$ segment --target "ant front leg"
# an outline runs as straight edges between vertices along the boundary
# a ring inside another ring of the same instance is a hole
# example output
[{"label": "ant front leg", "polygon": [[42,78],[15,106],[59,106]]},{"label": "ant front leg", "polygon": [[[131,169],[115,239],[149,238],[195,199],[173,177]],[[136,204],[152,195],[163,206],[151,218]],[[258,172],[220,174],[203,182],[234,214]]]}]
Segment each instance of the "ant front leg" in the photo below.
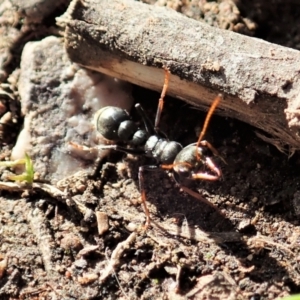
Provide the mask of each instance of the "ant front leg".
[{"label": "ant front leg", "polygon": [[214,154],[212,155],[219,156],[220,156],[218,152],[208,141],[204,140],[202,141],[200,141],[199,144],[200,145],[204,147],[206,147]]},{"label": "ant front leg", "polygon": [[218,157],[226,164],[228,163],[225,160],[213,146],[208,141],[204,140],[202,141],[200,141],[199,144],[200,145],[204,147],[207,147],[213,154],[214,155]]},{"label": "ant front leg", "polygon": [[146,196],[144,184],[144,172],[147,171],[156,171],[158,168],[158,166],[152,165],[146,165],[144,166],[140,166],[139,169],[138,177],[139,179],[139,185],[141,196],[142,203],[144,208],[144,210],[146,217],[146,222],[144,226],[144,229],[147,230],[150,224],[151,220],[150,214],[146,201]]}]

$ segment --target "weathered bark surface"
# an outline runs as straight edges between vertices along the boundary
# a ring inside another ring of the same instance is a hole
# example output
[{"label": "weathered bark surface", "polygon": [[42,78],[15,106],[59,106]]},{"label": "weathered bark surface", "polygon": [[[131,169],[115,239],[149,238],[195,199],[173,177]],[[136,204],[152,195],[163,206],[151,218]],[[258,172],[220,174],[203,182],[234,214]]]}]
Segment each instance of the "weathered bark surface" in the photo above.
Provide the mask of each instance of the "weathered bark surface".
[{"label": "weathered bark surface", "polygon": [[27,18],[27,21],[32,22],[39,22],[44,18],[53,12],[57,7],[65,5],[68,3],[68,0],[50,1],[52,0],[25,0],[27,1],[19,0],[10,0],[11,5],[12,5],[17,12],[22,16]]},{"label": "weathered bark surface", "polygon": [[281,149],[287,144],[291,150],[300,149],[299,127],[300,97],[300,52],[295,50],[269,43],[261,40],[214,28],[165,8],[151,6],[130,0],[87,0],[83,2],[78,0],[71,4],[68,14],[65,38],[66,49],[72,60],[90,69],[96,70],[134,83],[158,91],[162,89],[164,74],[162,68],[166,67],[172,72],[168,94],[180,98],[203,108],[207,108],[218,93],[223,93],[225,98],[220,105],[218,113],[239,119],[267,132],[272,137],[267,140]]}]

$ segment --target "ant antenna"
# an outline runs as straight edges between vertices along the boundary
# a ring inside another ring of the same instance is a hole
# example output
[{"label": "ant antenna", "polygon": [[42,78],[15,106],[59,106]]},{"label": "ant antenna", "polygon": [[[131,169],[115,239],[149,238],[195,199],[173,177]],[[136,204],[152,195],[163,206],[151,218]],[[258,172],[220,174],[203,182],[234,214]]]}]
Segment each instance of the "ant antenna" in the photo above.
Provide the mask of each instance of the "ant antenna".
[{"label": "ant antenna", "polygon": [[166,67],[165,70],[165,76],[163,88],[159,101],[157,110],[156,115],[154,128],[156,133],[158,132],[158,128],[164,103],[164,98],[166,94],[167,89],[169,84],[170,72]]},{"label": "ant antenna", "polygon": [[208,126],[210,119],[215,109],[219,103],[223,98],[222,94],[218,94],[218,95],[215,99],[210,108],[208,112],[204,123],[203,128],[199,136],[196,146],[198,148],[206,132],[206,130]]}]

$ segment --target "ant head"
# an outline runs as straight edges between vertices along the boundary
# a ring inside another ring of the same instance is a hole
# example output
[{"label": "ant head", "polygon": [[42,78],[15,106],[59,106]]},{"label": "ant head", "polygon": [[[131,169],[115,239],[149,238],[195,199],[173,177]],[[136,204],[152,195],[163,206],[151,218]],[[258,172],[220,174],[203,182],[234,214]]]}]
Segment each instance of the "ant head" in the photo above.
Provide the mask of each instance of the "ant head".
[{"label": "ant head", "polygon": [[203,154],[203,148],[201,147],[197,147],[196,143],[187,146],[182,149],[177,155],[174,161],[173,168],[174,172],[178,174],[179,177],[192,179],[192,176],[193,172],[202,167],[204,162],[203,160],[205,157]]},{"label": "ant head", "polygon": [[204,141],[205,145],[199,147],[195,144],[188,145],[179,152],[175,160],[173,165],[173,169],[176,174],[174,177],[178,178],[196,180],[198,179],[203,180],[208,180],[212,181],[220,178],[221,174],[220,170],[218,169],[213,161],[207,154],[213,154],[212,147],[207,145],[211,145]]}]

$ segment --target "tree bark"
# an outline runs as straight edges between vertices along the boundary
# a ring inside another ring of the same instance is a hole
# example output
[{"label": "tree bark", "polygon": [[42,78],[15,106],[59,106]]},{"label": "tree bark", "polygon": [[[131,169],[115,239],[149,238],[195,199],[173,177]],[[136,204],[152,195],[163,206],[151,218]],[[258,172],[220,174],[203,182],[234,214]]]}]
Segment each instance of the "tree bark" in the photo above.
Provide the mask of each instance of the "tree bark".
[{"label": "tree bark", "polygon": [[171,73],[170,82],[167,94],[177,97],[207,110],[218,93],[223,93],[224,99],[217,110],[220,114],[239,119],[265,131],[267,135],[259,134],[262,138],[273,144],[283,152],[287,144],[289,152],[300,149],[300,119],[300,52],[295,50],[266,42],[262,40],[215,28],[186,17],[170,9],[148,5],[130,0],[77,0],[72,2],[66,16],[59,20],[66,22],[65,43],[67,53],[73,61],[87,68],[99,71],[150,89],[161,91],[164,80],[164,67],[169,69]]}]

